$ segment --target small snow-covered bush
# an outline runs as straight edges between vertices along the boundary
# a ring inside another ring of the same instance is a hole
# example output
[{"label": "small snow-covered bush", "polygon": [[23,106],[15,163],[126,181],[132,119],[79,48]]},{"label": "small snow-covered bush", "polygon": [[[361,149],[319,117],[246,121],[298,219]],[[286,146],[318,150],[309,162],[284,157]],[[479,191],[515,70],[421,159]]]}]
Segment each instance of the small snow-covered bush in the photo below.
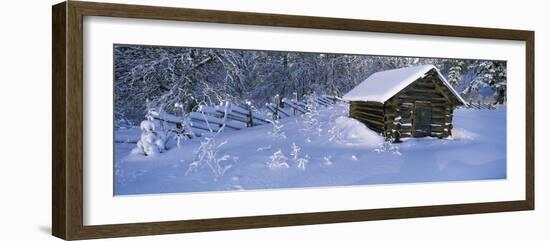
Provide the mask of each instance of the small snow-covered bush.
[{"label": "small snow-covered bush", "polygon": [[222,155],[219,154],[221,147],[227,143],[227,141],[220,142],[219,144],[215,137],[206,137],[199,143],[201,144],[196,152],[195,158],[193,162],[189,164],[188,170],[186,172],[186,176],[190,173],[198,171],[199,169],[206,168],[210,170],[214,177],[214,181],[221,177],[232,167],[231,161],[231,156],[226,154]]},{"label": "small snow-covered bush", "polygon": [[268,134],[274,137],[284,139],[286,138],[285,132],[283,130],[284,125],[279,122],[281,121],[277,120],[272,120],[274,121],[271,121],[272,126],[272,130],[268,132]]},{"label": "small snow-covered bush", "polygon": [[389,139],[379,144],[378,148],[375,149],[376,152],[381,153],[383,152],[390,153],[398,155],[401,155],[398,145],[393,143],[394,140],[393,139]]},{"label": "small snow-covered bush", "polygon": [[159,129],[159,124],[152,120],[145,120],[140,123],[140,128],[142,132],[139,140],[136,147],[132,151],[133,154],[141,154],[149,156],[156,155],[165,151],[166,149],[166,142],[167,138],[165,132]]},{"label": "small snow-covered bush", "polygon": [[452,131],[452,136],[449,137],[449,139],[458,140],[475,140],[478,136],[478,134],[477,134],[461,128],[454,128]]},{"label": "small snow-covered bush", "polygon": [[306,165],[309,161],[309,157],[307,154],[303,157],[300,157],[300,155],[301,147],[297,145],[293,141],[291,148],[291,155],[298,169],[305,170],[306,166]]},{"label": "small snow-covered bush", "polygon": [[299,158],[296,160],[295,161],[296,164],[298,169],[304,170],[306,169],[306,165],[309,161],[309,155],[306,154],[304,157]]},{"label": "small snow-covered bush", "polygon": [[288,163],[286,162],[288,159],[283,153],[281,149],[280,149],[274,153],[270,156],[270,160],[267,163],[268,167],[271,169],[277,169],[288,168],[290,167]]},{"label": "small snow-covered bush", "polygon": [[312,93],[312,94],[306,97],[306,107],[307,111],[303,116],[304,130],[305,128],[306,132],[314,134],[320,136],[323,130],[321,121],[320,120],[319,105],[317,101],[318,96],[314,93]]},{"label": "small snow-covered bush", "polygon": [[271,149],[271,145],[266,145],[268,146],[262,146],[257,148],[256,151],[264,151],[269,150]]},{"label": "small snow-covered bush", "polygon": [[323,157],[324,161],[323,163],[325,166],[329,166],[333,164],[333,163],[331,159],[333,157],[329,156],[325,156]]},{"label": "small snow-covered bush", "polygon": [[293,142],[291,146],[291,152],[290,154],[293,158],[295,160],[299,158],[299,154],[301,149],[301,147],[295,144],[297,143]]}]

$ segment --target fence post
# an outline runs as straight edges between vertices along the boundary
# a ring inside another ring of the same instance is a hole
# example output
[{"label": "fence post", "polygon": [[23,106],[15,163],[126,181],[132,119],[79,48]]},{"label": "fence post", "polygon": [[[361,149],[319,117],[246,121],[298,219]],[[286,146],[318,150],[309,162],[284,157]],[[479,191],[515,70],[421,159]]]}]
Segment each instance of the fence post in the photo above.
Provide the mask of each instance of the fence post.
[{"label": "fence post", "polygon": [[247,118],[248,117],[247,127],[253,127],[253,118],[251,105],[249,101],[247,101],[246,104],[248,112]]},{"label": "fence post", "polygon": [[228,117],[230,110],[231,112],[231,102],[227,101],[225,101],[224,111],[222,119],[222,123],[220,124],[220,128],[223,127],[225,127],[225,124],[227,120],[227,115]]},{"label": "fence post", "polygon": [[279,98],[280,100],[278,93],[276,96],[275,94],[274,100],[275,104],[275,108],[274,108],[275,110],[273,114],[273,118],[274,120],[278,120],[279,118],[278,110]]},{"label": "fence post", "polygon": [[[294,101],[297,103],[298,101],[298,96],[297,92],[293,92]],[[294,116],[295,114],[296,116],[296,112],[297,112],[295,108],[292,108]]]}]

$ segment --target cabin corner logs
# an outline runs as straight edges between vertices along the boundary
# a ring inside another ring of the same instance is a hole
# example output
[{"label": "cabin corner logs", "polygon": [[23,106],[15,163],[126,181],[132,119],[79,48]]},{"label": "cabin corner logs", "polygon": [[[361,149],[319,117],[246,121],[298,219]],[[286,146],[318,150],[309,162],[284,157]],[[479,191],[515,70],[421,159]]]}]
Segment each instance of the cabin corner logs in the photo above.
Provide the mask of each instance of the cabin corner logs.
[{"label": "cabin corner logs", "polygon": [[363,100],[357,100],[349,101],[350,104],[349,115],[363,123],[369,128],[396,142],[400,142],[400,138],[407,137],[433,137],[444,138],[452,135],[453,121],[453,111],[456,106],[465,105],[464,101],[452,88],[441,75],[435,67],[431,67],[420,77],[419,77],[385,101],[371,101],[366,98]]}]

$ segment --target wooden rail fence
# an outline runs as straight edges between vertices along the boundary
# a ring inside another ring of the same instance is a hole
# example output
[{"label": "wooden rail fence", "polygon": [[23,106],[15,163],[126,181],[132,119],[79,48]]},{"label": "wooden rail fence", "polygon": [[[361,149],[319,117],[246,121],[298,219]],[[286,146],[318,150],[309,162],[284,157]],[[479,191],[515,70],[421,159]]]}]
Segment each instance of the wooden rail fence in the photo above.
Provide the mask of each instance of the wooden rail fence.
[{"label": "wooden rail fence", "polygon": [[[205,105],[200,105],[197,111],[188,113],[184,116],[178,116],[163,112],[158,112],[152,111],[148,114],[153,118],[161,122],[165,130],[173,134],[185,137],[191,139],[202,136],[207,133],[214,133],[222,131],[237,131],[243,129],[271,123],[275,120],[303,114],[310,111],[308,107],[312,104],[305,101],[299,101],[286,98],[281,98],[278,104],[272,103],[265,103],[266,114],[254,109],[249,105],[234,104],[227,102],[222,105],[213,106]],[[324,95],[314,98],[315,104],[325,107],[330,106],[342,100],[338,97]]]}]

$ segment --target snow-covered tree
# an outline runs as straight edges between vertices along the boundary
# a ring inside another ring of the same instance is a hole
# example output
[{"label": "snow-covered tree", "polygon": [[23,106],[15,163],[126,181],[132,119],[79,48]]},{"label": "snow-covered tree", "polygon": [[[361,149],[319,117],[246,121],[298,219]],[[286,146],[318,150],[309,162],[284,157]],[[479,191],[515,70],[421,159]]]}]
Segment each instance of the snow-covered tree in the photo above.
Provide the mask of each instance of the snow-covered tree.
[{"label": "snow-covered tree", "polygon": [[462,76],[462,70],[464,63],[464,61],[458,61],[458,63],[449,69],[449,71],[447,79],[452,86],[456,88],[459,84],[460,80]]},{"label": "snow-covered tree", "polygon": [[163,152],[166,150],[166,134],[160,128],[158,123],[153,120],[145,120],[141,122],[140,127],[142,132],[136,146],[132,151],[133,154],[141,154],[149,156],[153,156]]},{"label": "snow-covered tree", "polygon": [[475,61],[468,66],[470,73],[470,80],[462,92],[462,95],[468,99],[473,100],[486,100],[493,102],[497,98],[496,95],[497,89],[501,86],[506,85],[507,75],[506,62],[502,61]]}]

